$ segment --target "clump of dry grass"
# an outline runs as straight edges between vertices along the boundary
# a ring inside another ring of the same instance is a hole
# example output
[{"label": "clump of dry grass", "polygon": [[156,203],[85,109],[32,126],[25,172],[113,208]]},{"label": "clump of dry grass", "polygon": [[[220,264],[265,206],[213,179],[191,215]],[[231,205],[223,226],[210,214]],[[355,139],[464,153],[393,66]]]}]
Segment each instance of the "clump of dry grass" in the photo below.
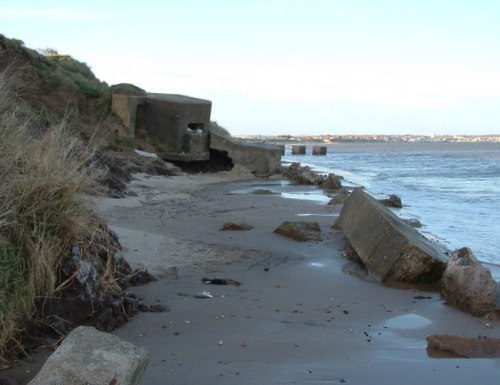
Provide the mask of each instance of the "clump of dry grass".
[{"label": "clump of dry grass", "polygon": [[9,88],[9,77],[5,72],[0,77],[0,354],[1,359],[9,345],[16,344],[19,325],[31,316],[35,299],[53,294],[57,279],[57,268],[75,240],[80,239],[92,228],[92,216],[84,194],[95,188],[95,173],[86,166],[90,154],[79,146],[78,142],[67,135],[63,123],[52,128],[35,131],[28,122],[17,114],[15,103],[15,95]]}]

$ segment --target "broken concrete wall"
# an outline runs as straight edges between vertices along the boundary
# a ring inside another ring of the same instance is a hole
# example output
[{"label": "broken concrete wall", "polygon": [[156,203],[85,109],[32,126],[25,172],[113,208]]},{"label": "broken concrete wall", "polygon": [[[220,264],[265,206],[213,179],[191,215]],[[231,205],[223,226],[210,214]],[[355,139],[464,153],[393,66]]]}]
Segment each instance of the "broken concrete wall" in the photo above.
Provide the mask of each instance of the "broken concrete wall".
[{"label": "broken concrete wall", "polygon": [[227,153],[227,156],[232,159],[233,164],[243,166],[256,175],[262,174],[277,173],[281,172],[281,163],[282,147],[276,145],[260,143],[250,143],[238,142],[232,139],[219,135],[215,133],[211,133],[209,146],[212,149]]},{"label": "broken concrete wall", "polygon": [[447,256],[434,244],[376,200],[361,189],[355,189],[345,202],[335,226],[341,228],[371,275],[382,281],[416,282],[438,282],[447,264]]}]

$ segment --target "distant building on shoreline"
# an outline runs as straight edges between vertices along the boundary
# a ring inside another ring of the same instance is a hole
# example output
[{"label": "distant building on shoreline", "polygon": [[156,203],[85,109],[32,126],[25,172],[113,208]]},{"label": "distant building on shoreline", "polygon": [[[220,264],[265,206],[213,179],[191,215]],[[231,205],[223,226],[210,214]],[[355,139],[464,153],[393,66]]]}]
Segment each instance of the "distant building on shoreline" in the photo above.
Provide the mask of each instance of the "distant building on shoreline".
[{"label": "distant building on shoreline", "polygon": [[267,136],[261,135],[243,135],[234,137],[240,140],[259,142],[267,141],[274,142],[286,142],[331,143],[354,142],[381,142],[385,143],[398,142],[458,142],[462,143],[473,142],[485,142],[500,143],[500,135],[480,135],[476,136],[470,135],[435,135],[431,136],[421,135],[318,135],[310,136],[274,135]]}]

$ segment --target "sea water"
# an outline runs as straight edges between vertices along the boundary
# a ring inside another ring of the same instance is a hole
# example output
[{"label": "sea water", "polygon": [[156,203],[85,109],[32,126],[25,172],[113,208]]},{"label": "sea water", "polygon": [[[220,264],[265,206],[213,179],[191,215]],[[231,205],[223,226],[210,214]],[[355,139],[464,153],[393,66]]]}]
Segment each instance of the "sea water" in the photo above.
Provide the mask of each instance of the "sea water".
[{"label": "sea water", "polygon": [[327,156],[311,156],[312,146],[308,146],[306,155],[292,155],[288,147],[283,161],[299,162],[321,172],[333,172],[344,177],[343,185],[350,187],[363,186],[367,192],[377,198],[386,198],[390,194],[395,194],[401,197],[404,207],[393,211],[403,218],[419,220],[423,226],[419,231],[432,238],[450,250],[465,246],[470,247],[478,258],[484,262],[500,265],[500,143],[403,143],[344,143],[327,145]]}]

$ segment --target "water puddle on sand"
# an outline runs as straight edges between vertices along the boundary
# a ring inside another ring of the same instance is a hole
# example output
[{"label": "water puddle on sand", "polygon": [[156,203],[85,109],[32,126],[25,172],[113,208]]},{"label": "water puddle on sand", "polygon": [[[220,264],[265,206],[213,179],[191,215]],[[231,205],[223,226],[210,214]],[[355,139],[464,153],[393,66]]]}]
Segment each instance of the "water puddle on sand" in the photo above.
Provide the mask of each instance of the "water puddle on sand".
[{"label": "water puddle on sand", "polygon": [[256,195],[279,195],[282,193],[266,189],[256,189],[252,191],[251,190],[251,194]]},{"label": "water puddle on sand", "polygon": [[390,319],[385,322],[385,326],[394,329],[409,330],[413,330],[423,328],[430,325],[432,321],[424,317],[414,314],[407,314],[405,315],[398,316]]},{"label": "water puddle on sand", "polygon": [[287,199],[292,199],[314,201],[320,204],[327,204],[331,198],[326,195],[316,186],[300,186],[300,188],[295,186],[285,185],[278,186],[269,184],[270,185],[249,185],[249,186],[229,191],[229,195],[243,195],[247,194],[258,195],[273,195],[280,196]]},{"label": "water puddle on sand", "polygon": [[281,194],[283,198],[292,199],[315,201],[319,203],[324,204],[328,203],[330,200],[330,198],[322,193],[323,192],[310,191],[312,192],[299,191],[295,191],[297,192],[290,192],[286,193],[284,192]]},{"label": "water puddle on sand", "polygon": [[309,265],[313,267],[325,267],[325,264],[324,263],[316,262],[310,262]]},{"label": "water puddle on sand", "polygon": [[300,213],[296,215],[299,217],[306,217],[313,216],[330,217],[336,217],[339,215],[337,214],[322,214],[304,213]]}]

